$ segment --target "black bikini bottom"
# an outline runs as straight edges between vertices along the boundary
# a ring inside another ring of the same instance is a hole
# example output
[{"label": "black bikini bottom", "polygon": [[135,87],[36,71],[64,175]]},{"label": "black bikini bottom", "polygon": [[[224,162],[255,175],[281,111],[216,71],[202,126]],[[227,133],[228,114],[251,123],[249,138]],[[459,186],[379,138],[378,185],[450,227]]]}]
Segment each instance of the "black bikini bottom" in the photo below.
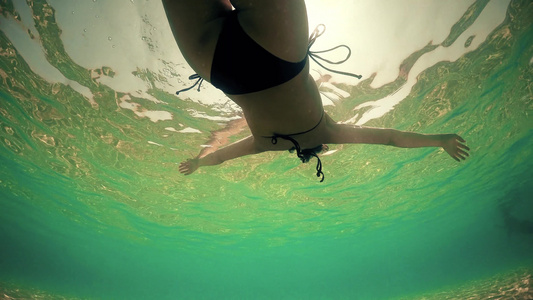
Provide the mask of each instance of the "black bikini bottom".
[{"label": "black bikini bottom", "polygon": [[218,88],[227,94],[244,94],[264,90],[279,85],[288,81],[300,73],[303,69],[307,61],[307,55],[302,61],[294,63],[286,61],[275,56],[266,50],[253,40],[243,29],[238,20],[238,13],[235,9],[227,16],[218,39],[212,63],[211,72],[211,83]]}]

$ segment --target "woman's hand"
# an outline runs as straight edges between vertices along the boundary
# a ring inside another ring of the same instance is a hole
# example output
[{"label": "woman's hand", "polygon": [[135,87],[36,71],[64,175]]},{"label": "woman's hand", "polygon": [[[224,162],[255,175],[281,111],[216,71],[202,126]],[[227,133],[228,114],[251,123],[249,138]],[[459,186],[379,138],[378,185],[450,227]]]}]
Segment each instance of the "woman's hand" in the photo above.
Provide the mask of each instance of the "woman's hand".
[{"label": "woman's hand", "polygon": [[199,159],[197,158],[192,158],[194,159],[189,159],[181,163],[179,167],[179,172],[185,175],[189,175],[196,171],[198,169],[199,165]]},{"label": "woman's hand", "polygon": [[471,150],[463,143],[466,143],[465,140],[456,134],[444,134],[441,139],[442,143],[442,147],[451,157],[457,161],[465,160],[469,155],[467,151]]}]

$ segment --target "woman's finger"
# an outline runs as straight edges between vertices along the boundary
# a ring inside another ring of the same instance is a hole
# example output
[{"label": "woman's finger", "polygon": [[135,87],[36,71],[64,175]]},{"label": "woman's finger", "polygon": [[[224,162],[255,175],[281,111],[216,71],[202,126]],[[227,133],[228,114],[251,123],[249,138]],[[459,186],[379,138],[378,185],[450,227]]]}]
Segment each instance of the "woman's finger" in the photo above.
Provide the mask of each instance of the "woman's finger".
[{"label": "woman's finger", "polygon": [[466,142],[463,138],[458,135],[456,135],[456,139],[462,142],[462,143],[466,143]]},{"label": "woman's finger", "polygon": [[456,150],[458,151],[458,153],[464,156],[468,157],[469,155],[469,153],[461,149]]},{"label": "woman's finger", "polygon": [[458,146],[468,151],[471,149],[467,146],[463,144],[458,144]]}]

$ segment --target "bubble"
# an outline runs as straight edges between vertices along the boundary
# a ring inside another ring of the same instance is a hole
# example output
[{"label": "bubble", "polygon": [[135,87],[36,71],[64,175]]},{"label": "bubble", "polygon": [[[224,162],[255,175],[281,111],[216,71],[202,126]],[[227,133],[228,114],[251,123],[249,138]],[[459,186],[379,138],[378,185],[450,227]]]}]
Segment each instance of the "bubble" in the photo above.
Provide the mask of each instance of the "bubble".
[{"label": "bubble", "polygon": [[82,30],[85,32],[87,32],[87,29],[85,28]]}]

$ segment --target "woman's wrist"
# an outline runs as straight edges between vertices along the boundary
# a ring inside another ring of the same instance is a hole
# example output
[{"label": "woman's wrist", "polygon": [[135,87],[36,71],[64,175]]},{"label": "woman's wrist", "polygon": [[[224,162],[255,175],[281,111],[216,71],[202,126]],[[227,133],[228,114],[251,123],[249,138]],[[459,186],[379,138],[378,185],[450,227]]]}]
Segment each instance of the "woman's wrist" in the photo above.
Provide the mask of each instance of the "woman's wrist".
[{"label": "woman's wrist", "polygon": [[434,137],[435,145],[433,146],[438,147],[442,147],[444,146],[445,134],[435,134]]},{"label": "woman's wrist", "polygon": [[219,160],[217,154],[216,156],[216,152],[212,152],[205,156],[197,158],[198,160],[198,166],[208,166],[217,165],[223,162]]}]

